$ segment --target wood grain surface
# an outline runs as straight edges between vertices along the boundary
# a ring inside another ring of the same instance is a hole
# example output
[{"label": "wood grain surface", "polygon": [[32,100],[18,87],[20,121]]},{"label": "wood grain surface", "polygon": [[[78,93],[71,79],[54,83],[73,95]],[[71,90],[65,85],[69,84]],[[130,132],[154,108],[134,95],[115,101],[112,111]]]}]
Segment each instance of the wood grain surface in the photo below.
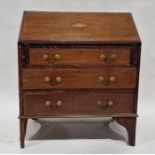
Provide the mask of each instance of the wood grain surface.
[{"label": "wood grain surface", "polygon": [[118,42],[140,42],[140,39],[133,21],[132,16],[130,13],[93,13],[67,12],[25,12],[20,36],[19,37],[19,42],[35,42],[39,41],[40,42],[63,43],[76,42],[76,43],[81,42],[95,43]]}]

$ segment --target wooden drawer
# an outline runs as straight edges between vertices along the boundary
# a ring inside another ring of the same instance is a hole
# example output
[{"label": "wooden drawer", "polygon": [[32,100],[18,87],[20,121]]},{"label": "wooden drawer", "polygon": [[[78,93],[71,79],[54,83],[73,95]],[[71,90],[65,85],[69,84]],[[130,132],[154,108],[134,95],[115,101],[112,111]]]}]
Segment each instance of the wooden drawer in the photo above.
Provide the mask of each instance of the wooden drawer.
[{"label": "wooden drawer", "polygon": [[102,48],[30,48],[29,51],[29,64],[32,65],[129,65],[130,63],[130,54],[131,48],[129,47],[107,47]]},{"label": "wooden drawer", "polygon": [[136,84],[136,68],[115,67],[115,68],[108,67],[103,69],[102,68],[94,69],[51,69],[53,68],[45,69],[23,69],[22,75],[23,77],[22,81],[22,85],[24,89],[69,89],[96,88],[112,88],[116,89],[123,88],[135,88]]},{"label": "wooden drawer", "polygon": [[134,94],[132,93],[120,93],[114,92],[116,93],[100,92],[46,92],[42,93],[25,93],[24,96],[24,114],[26,115],[35,116],[39,115],[42,116],[46,116],[57,115],[59,116],[64,115],[98,115],[107,114],[128,113],[132,113],[133,111],[133,104]]}]

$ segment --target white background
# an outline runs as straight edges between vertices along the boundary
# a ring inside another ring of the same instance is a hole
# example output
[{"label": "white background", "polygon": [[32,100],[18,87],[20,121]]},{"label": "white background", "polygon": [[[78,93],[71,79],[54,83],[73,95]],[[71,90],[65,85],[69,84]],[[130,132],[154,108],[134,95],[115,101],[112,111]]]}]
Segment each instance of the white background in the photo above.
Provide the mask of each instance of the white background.
[{"label": "white background", "polygon": [[[0,153],[155,153],[155,102],[154,104],[155,98],[155,0],[0,0]],[[111,12],[132,12],[136,24],[142,41],[142,48],[139,95],[139,99],[138,112],[139,116],[137,124],[137,142],[135,147],[130,147],[123,141],[117,141],[109,139],[111,138],[118,138],[119,136],[110,131],[107,131],[102,122],[98,122],[91,120],[88,121],[84,120],[79,120],[75,122],[63,120],[65,121],[53,121],[49,123],[45,122],[41,122],[41,131],[45,131],[44,134],[38,133],[32,137],[39,129],[40,125],[33,121],[29,121],[27,139],[30,137],[35,139],[49,138],[54,138],[55,140],[27,140],[25,149],[19,149],[19,126],[17,116],[18,118],[18,88],[17,43],[18,36],[23,10],[60,11],[88,11]],[[73,139],[58,139],[63,137],[66,138],[75,138]],[[92,139],[96,137],[101,139]],[[79,137],[82,139],[75,139]]]}]

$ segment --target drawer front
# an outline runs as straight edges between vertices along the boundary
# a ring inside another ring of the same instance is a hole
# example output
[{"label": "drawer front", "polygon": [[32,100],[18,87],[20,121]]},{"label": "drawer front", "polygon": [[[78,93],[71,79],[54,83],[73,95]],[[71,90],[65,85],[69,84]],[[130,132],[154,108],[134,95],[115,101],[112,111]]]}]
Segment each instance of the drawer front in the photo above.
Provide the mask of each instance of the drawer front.
[{"label": "drawer front", "polygon": [[44,93],[46,92],[42,93],[28,93],[24,94],[24,114],[27,115],[44,115],[48,116],[57,115],[82,115],[80,114],[87,115],[97,115],[108,114],[127,113],[132,113],[133,111],[133,104],[134,94],[132,93],[116,93],[118,92],[113,93],[97,92],[98,93],[90,92],[52,92]]},{"label": "drawer front", "polygon": [[88,49],[76,48],[60,48],[56,49],[52,48],[30,48],[29,51],[29,64],[32,65],[129,65],[130,63],[130,52],[131,48],[129,47],[120,47],[114,48],[111,47],[107,48],[97,48],[99,49],[93,48]]},{"label": "drawer front", "polygon": [[59,89],[72,89],[93,88],[117,88],[115,89],[124,88],[135,88],[136,84],[136,69],[134,68],[127,68],[123,67],[109,68],[108,67],[104,69],[23,69],[23,79],[22,84],[24,89],[54,89],[52,88]]}]

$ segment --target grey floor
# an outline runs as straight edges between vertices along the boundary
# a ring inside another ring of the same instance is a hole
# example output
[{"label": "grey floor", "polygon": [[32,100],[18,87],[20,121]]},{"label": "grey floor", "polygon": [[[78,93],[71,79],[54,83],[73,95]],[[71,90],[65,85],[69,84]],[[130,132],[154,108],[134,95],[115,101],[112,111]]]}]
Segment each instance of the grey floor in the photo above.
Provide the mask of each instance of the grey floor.
[{"label": "grey floor", "polygon": [[[154,104],[155,96],[155,68],[155,22],[154,18],[155,14],[155,0],[33,0],[29,1],[25,0],[0,0],[0,153],[155,153],[155,125],[154,121],[155,115],[155,102]],[[126,144],[126,134],[124,128],[122,128],[115,123],[110,123],[110,130],[108,123],[102,123],[106,120],[101,119],[98,121],[94,119],[89,120],[85,119],[78,119],[75,121],[71,119],[67,120],[42,120],[34,121],[30,120],[28,124],[28,131],[26,137],[26,149],[19,149],[19,141],[18,108],[18,87],[17,56],[17,42],[19,29],[22,16],[23,10],[61,11],[91,11],[114,12],[132,12],[143,43],[141,64],[139,100],[138,112],[139,116],[137,123],[137,142],[135,147],[131,147]],[[120,135],[120,129],[124,131],[124,135]]]}]

